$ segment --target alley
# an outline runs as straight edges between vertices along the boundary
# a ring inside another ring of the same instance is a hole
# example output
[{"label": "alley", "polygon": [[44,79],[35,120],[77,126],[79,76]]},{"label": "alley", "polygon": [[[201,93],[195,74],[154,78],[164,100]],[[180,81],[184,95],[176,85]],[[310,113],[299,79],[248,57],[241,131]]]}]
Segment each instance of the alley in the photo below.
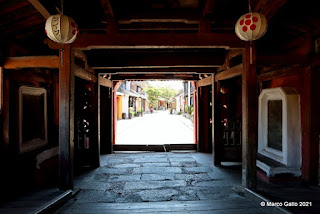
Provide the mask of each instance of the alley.
[{"label": "alley", "polygon": [[144,114],[143,117],[136,117],[132,119],[120,120],[117,121],[117,135],[116,144],[154,145],[171,144],[194,144],[193,129],[193,125],[191,121],[181,115],[177,115],[171,114],[166,110],[158,110],[151,114]]},{"label": "alley", "polygon": [[241,183],[241,165],[233,163],[219,168],[213,166],[212,162],[212,158],[210,154],[197,153],[159,153],[147,152],[145,153],[121,153],[101,156],[101,167],[80,176],[75,179],[75,188],[81,189],[78,194],[60,209],[56,213],[166,213],[170,212],[181,213],[256,213],[264,213],[263,210],[244,197],[240,189]]}]

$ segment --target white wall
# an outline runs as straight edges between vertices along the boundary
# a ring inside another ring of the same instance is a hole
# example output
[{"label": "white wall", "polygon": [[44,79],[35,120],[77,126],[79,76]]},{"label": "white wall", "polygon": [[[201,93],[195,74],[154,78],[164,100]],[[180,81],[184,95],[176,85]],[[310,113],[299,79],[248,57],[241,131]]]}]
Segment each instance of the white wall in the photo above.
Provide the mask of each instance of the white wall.
[{"label": "white wall", "polygon": [[126,117],[128,118],[128,113],[129,113],[128,109],[129,95],[124,95],[123,98],[122,106],[123,104],[122,108],[122,112],[125,113],[126,113]]}]

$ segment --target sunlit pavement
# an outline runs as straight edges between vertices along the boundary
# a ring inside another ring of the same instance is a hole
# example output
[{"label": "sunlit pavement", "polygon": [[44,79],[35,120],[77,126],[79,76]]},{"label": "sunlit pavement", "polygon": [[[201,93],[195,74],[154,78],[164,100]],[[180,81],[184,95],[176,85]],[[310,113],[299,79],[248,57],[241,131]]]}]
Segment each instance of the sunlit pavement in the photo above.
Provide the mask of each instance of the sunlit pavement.
[{"label": "sunlit pavement", "polygon": [[194,144],[193,129],[193,125],[191,121],[181,115],[174,115],[169,113],[169,111],[163,111],[159,110],[154,112],[153,114],[145,114],[141,117],[136,117],[131,119],[121,120],[117,120],[117,133],[116,144],[129,144],[136,145],[141,144],[145,145],[178,144]]}]

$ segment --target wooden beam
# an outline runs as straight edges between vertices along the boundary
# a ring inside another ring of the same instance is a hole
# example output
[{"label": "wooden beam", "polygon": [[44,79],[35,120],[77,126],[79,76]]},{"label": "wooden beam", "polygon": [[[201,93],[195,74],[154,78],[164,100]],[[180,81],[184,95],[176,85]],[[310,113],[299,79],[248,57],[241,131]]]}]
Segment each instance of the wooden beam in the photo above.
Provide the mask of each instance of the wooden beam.
[{"label": "wooden beam", "polygon": [[267,19],[269,21],[279,10],[287,1],[288,0],[260,0],[254,5],[253,10],[255,12],[259,12],[264,15]]},{"label": "wooden beam", "polygon": [[199,28],[199,32],[210,32],[211,25],[209,17],[210,14],[214,14],[213,11],[214,8],[216,4],[216,0],[205,0],[203,6],[200,19]]},{"label": "wooden beam", "polygon": [[183,75],[185,74],[177,75],[170,75],[166,74],[162,75],[152,74],[147,75],[141,74],[142,75],[136,74],[138,75],[132,74],[125,74],[121,75],[119,74],[117,75],[112,75],[112,80],[151,80],[174,80],[199,80],[199,76],[197,75]]},{"label": "wooden beam", "polygon": [[243,69],[243,64],[241,64],[236,66],[235,66],[229,69],[219,73],[215,75],[215,80],[216,82],[219,81],[228,79],[238,76],[242,75],[243,71],[244,67]]},{"label": "wooden beam", "polygon": [[104,53],[100,51],[96,51],[88,56],[88,61],[91,67],[95,69],[104,68],[116,69],[119,68],[157,68],[166,66],[167,67],[211,67],[211,68],[220,66],[224,61],[224,57],[219,54],[224,52],[223,51],[219,52],[210,50],[212,51],[203,51],[185,52],[181,51],[173,52],[161,52],[159,53],[154,51],[150,53],[142,52],[130,52],[132,53],[114,52],[112,51]]},{"label": "wooden beam", "polygon": [[[194,124],[193,122],[194,127],[197,127],[198,125],[198,107],[199,109],[198,104],[198,89],[196,80],[191,82],[193,89],[194,94],[193,92],[194,113],[193,118]],[[194,143],[197,144],[198,140],[198,129],[196,128],[193,129],[194,135]]]},{"label": "wooden beam", "polygon": [[26,56],[22,57],[10,57],[5,60],[4,64],[4,68],[7,69],[11,69],[30,68],[59,68],[59,65],[60,61],[58,56]]},{"label": "wooden beam", "polygon": [[3,119],[2,118],[3,126],[3,141],[5,150],[9,149],[9,144],[10,134],[9,136],[10,128],[10,123],[9,125],[10,117],[10,109],[14,110],[13,109],[10,105],[10,79],[9,75],[4,73],[3,76],[3,105],[2,114],[1,112]]},{"label": "wooden beam", "polygon": [[3,109],[3,82],[4,84],[3,77],[3,68],[4,67],[0,66],[0,116],[2,115]]},{"label": "wooden beam", "polygon": [[[315,171],[317,170],[310,167],[315,164],[311,161],[317,161],[320,159],[315,160],[311,160],[314,158],[314,151],[311,150],[316,146],[312,145],[312,141],[311,130],[312,130],[311,123],[312,117],[311,119],[312,101],[312,96],[311,98],[312,90],[312,71],[310,67],[305,68],[304,76],[303,81],[303,90],[301,100],[301,107],[302,115],[301,119],[302,127],[302,163],[301,170],[302,168],[302,176],[304,180],[309,181],[311,180],[314,174],[313,170]],[[316,143],[319,144],[319,134],[318,138]],[[318,177],[318,175],[315,176]]]},{"label": "wooden beam", "polygon": [[45,19],[47,19],[51,16],[49,12],[46,9],[38,0],[29,0],[29,1],[41,14]]},{"label": "wooden beam", "polygon": [[212,87],[212,98],[211,102],[212,106],[211,105],[212,111],[211,119],[212,131],[212,150],[213,162],[215,166],[217,166],[221,165],[221,147],[218,136],[219,136],[219,132],[221,135],[221,131],[219,131],[220,121],[219,117],[220,113],[220,108],[218,103],[217,90],[217,85],[215,82],[215,74],[213,74],[212,83],[211,81]]},{"label": "wooden beam", "polygon": [[268,81],[271,80],[286,76],[299,74],[303,74],[305,70],[305,66],[291,66],[283,68],[259,75],[258,80],[258,82]]},{"label": "wooden beam", "polygon": [[[308,66],[306,68],[304,84],[310,84],[311,88],[305,90],[306,96],[310,92],[311,101],[310,113],[309,111],[310,117],[310,154],[307,150],[305,154],[310,156],[310,169],[309,179],[310,183],[315,184],[319,184],[319,171],[320,167],[319,154],[319,141],[320,119],[320,111],[319,113],[320,105],[320,100],[312,98],[317,97],[320,92],[320,84],[317,83],[320,78],[320,73],[318,68]],[[308,83],[308,78],[310,74],[310,82]],[[309,158],[306,159],[308,165]],[[310,71],[307,70],[310,69]]]},{"label": "wooden beam", "polygon": [[208,66],[202,67],[186,67],[188,66],[183,67],[179,67],[169,66],[161,67],[139,66],[139,68],[126,67],[118,68],[119,69],[111,68],[104,68],[94,67],[95,71],[99,73],[118,74],[125,73],[146,74],[154,73],[161,74],[177,74],[181,73],[186,74],[212,74],[214,71],[214,67],[206,67]]},{"label": "wooden beam", "polygon": [[[252,41],[252,53],[250,50],[250,44],[248,41],[245,52],[243,55],[243,63],[242,86],[242,185],[247,188],[251,189],[255,189],[257,184],[256,175],[256,163],[258,132],[258,86],[256,68],[256,52],[254,43]],[[252,64],[250,64],[250,51],[252,54]]]},{"label": "wooden beam", "polygon": [[75,50],[74,53],[75,57],[76,57],[84,61],[85,63],[87,60],[87,56],[86,55],[83,51],[79,50]]},{"label": "wooden beam", "polygon": [[208,77],[200,80],[198,81],[197,86],[200,87],[210,85],[212,84],[212,78],[215,76],[212,75]]},{"label": "wooden beam", "polygon": [[99,85],[107,87],[112,88],[112,81],[109,80],[99,75],[98,76],[98,83]]},{"label": "wooden beam", "polygon": [[265,55],[263,56],[257,56],[257,60],[256,65],[259,67],[274,65],[306,65],[311,63],[311,61],[310,57],[303,55]]},{"label": "wooden beam", "polygon": [[62,44],[57,43],[53,41],[48,38],[44,39],[44,44],[48,45],[50,49],[57,50],[63,49],[64,45]]},{"label": "wooden beam", "polygon": [[77,39],[73,42],[73,48],[78,49],[90,50],[91,49],[119,48],[171,48],[190,48],[199,47],[222,48],[228,49],[233,48],[243,48],[245,43],[238,38],[235,34],[227,34],[205,33],[176,34],[172,33],[168,34],[148,34],[142,33],[140,34],[117,34],[113,35],[95,34],[85,34],[78,35]]},{"label": "wooden beam", "polygon": [[100,0],[102,6],[104,10],[107,20],[107,33],[109,34],[113,34],[117,33],[118,29],[117,22],[115,18],[113,10],[111,5],[110,0]]},{"label": "wooden beam", "polygon": [[242,55],[244,50],[242,49],[234,49],[236,50],[231,50],[228,54],[229,60],[231,60],[231,59],[239,56]]},{"label": "wooden beam", "polygon": [[73,154],[74,144],[70,140],[70,126],[72,126],[70,118],[72,112],[70,112],[70,95],[72,93],[74,85],[71,81],[73,80],[73,73],[71,67],[71,46],[66,44],[64,49],[60,50],[60,54],[61,60],[59,71],[59,188],[62,190],[73,189]]},{"label": "wooden beam", "polygon": [[74,75],[80,78],[88,81],[96,83],[95,82],[97,81],[97,77],[88,71],[81,67],[77,65],[74,65]]}]

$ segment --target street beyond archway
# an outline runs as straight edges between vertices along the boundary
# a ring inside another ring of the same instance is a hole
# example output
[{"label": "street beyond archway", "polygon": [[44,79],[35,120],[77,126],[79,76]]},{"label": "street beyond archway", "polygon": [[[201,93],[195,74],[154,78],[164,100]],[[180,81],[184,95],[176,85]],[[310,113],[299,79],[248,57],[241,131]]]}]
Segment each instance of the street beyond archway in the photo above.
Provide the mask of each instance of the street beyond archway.
[{"label": "street beyond archway", "polygon": [[194,144],[193,125],[192,121],[182,115],[178,115],[170,114],[169,111],[159,110],[160,111],[155,111],[151,114],[145,114],[141,117],[136,117],[132,119],[120,120],[117,121],[117,135],[116,144],[145,145],[152,145],[175,144]]}]

